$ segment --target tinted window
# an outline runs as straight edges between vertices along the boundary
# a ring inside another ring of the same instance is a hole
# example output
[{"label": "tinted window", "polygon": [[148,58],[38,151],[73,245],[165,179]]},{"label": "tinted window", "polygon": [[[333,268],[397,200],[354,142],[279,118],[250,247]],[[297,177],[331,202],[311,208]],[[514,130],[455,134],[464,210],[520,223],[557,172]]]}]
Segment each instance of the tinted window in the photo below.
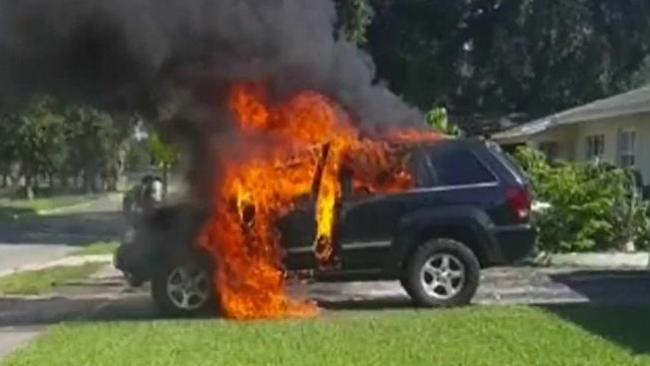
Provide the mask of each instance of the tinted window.
[{"label": "tinted window", "polygon": [[473,184],[495,182],[496,180],[490,170],[483,165],[473,153],[465,149],[453,148],[445,148],[432,151],[429,155],[431,173],[433,177],[433,186],[449,186]]},{"label": "tinted window", "polygon": [[523,183],[527,183],[528,179],[527,175],[520,166],[516,159],[509,153],[502,151],[498,144],[492,143],[488,143],[487,146],[492,151],[494,156],[503,164],[514,174],[516,179]]},{"label": "tinted window", "polygon": [[418,151],[414,153],[409,161],[409,172],[413,178],[414,188],[428,187],[429,185],[430,176],[428,172],[428,162],[426,156],[424,152],[418,150]]},{"label": "tinted window", "polygon": [[[405,156],[407,163],[406,167],[413,180],[412,188],[416,188],[429,187],[430,176],[428,170],[428,160],[425,151],[416,150]],[[340,179],[342,194],[345,200],[354,199],[361,199],[373,195],[374,193],[366,189],[366,187],[360,186],[355,187],[352,172],[344,167],[341,172]],[[376,193],[382,193],[380,191]]]}]

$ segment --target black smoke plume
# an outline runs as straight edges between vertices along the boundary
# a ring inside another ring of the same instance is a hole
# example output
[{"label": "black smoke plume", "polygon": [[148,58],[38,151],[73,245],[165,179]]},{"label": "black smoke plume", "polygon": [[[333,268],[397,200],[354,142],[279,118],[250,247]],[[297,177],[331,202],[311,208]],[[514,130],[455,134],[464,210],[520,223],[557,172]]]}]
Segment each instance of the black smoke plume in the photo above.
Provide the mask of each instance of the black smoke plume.
[{"label": "black smoke plume", "polygon": [[18,105],[33,93],[49,93],[77,101],[97,103],[112,108],[131,110],[152,110],[176,97],[177,91],[197,80],[213,82],[215,86],[231,80],[268,80],[279,95],[285,95],[301,89],[312,89],[322,92],[339,101],[365,123],[374,124],[392,123],[399,124],[417,121],[421,115],[381,85],[375,84],[375,70],[370,58],[354,46],[335,37],[336,12],[332,0],[0,0],[0,102],[5,109]]}]

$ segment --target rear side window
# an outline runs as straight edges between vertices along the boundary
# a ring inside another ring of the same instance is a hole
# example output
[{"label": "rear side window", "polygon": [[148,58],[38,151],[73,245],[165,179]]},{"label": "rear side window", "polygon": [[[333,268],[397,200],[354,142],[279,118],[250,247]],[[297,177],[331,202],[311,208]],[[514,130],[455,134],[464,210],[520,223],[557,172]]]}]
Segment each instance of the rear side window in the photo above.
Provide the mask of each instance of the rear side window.
[{"label": "rear side window", "polygon": [[496,178],[488,168],[477,158],[475,154],[468,150],[457,148],[435,149],[429,153],[430,169],[433,186],[452,186],[476,184],[496,182]]},{"label": "rear side window", "polygon": [[523,183],[528,182],[528,177],[519,164],[511,155],[503,151],[497,144],[493,143],[488,143],[487,145],[488,147],[500,162],[504,165],[514,174],[516,179]]}]

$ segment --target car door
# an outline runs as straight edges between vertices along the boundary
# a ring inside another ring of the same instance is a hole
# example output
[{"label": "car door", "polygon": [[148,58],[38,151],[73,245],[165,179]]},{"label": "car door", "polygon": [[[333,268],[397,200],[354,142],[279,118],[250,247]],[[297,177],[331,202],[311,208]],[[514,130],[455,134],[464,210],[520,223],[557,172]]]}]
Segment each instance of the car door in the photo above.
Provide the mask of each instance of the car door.
[{"label": "car door", "polygon": [[[409,211],[422,204],[420,195],[415,189],[399,193],[369,195],[352,192],[350,181],[342,183],[343,188],[343,198],[339,220],[339,236],[342,249],[341,253],[343,268],[347,270],[377,270],[382,268],[391,252],[391,243],[400,219]],[[426,160],[420,150],[414,150],[409,161],[410,172],[415,178],[415,188],[426,186],[430,178],[426,166]]]},{"label": "car door", "polygon": [[314,242],[316,234],[316,205],[317,195],[325,166],[328,161],[329,146],[326,145],[320,150],[318,163],[312,177],[312,184],[311,193],[300,198],[294,203],[294,206],[290,213],[279,219],[276,224],[279,230],[281,236],[280,240],[285,253],[284,264],[290,270],[309,270],[317,268],[314,247]]},{"label": "car door", "polygon": [[286,267],[290,270],[299,270],[312,269],[316,267],[316,263],[313,244],[316,231],[315,212],[315,204],[313,199],[297,204],[292,212],[279,220],[278,225],[281,235],[281,241],[285,254],[284,262]]}]

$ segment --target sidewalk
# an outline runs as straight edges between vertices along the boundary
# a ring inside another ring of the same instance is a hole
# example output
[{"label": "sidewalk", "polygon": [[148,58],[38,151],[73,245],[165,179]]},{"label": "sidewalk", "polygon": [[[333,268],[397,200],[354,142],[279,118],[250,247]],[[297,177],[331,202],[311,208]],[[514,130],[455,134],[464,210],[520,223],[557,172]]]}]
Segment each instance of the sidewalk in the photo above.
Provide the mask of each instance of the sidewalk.
[{"label": "sidewalk", "polygon": [[90,209],[96,212],[99,206],[103,212],[103,210],[116,211],[121,203],[122,193],[111,192],[111,193],[98,194],[89,197],[89,200],[79,203],[55,208],[51,209],[41,210],[36,211],[38,215],[44,215],[44,216],[57,214],[73,212],[77,213],[81,212],[85,212]]},{"label": "sidewalk", "polygon": [[87,255],[77,256],[73,255],[54,260],[48,262],[28,265],[6,270],[0,272],[0,277],[10,275],[17,272],[41,270],[44,269],[61,266],[79,266],[88,263],[102,263],[111,264],[113,256],[110,254],[105,255]]},{"label": "sidewalk", "polygon": [[617,269],[648,269],[650,262],[650,255],[646,252],[636,252],[632,253],[618,252],[607,252],[603,253],[594,252],[590,253],[579,253],[557,254],[551,254],[546,259],[548,263],[545,264],[555,267],[574,267],[579,268],[583,267],[590,268]]}]

